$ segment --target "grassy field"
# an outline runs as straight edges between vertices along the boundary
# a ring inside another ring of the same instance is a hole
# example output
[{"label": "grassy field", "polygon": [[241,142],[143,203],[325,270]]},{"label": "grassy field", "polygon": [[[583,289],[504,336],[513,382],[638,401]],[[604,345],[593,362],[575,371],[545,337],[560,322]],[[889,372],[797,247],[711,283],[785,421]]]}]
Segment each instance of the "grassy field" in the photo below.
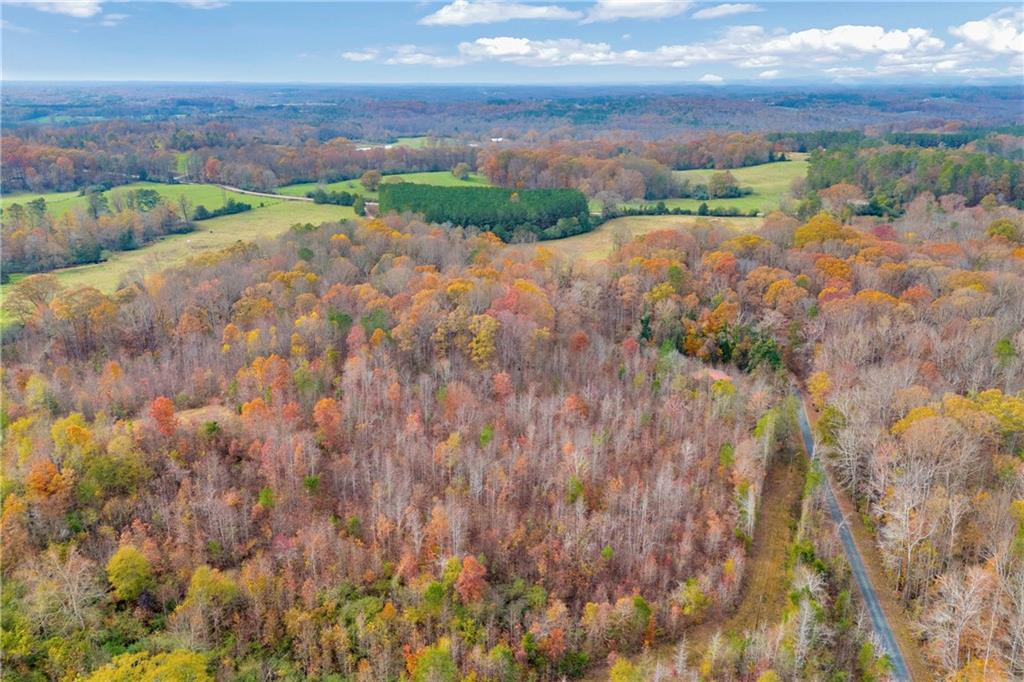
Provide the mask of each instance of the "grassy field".
[{"label": "grassy field", "polygon": [[384,182],[400,182],[400,181],[449,187],[489,186],[489,182],[483,175],[476,173],[471,173],[465,181],[455,177],[448,171],[406,173],[385,176]]},{"label": "grassy field", "polygon": [[[115,188],[105,193],[109,195],[134,189],[150,188],[173,200],[183,193],[196,205],[203,205],[210,209],[221,207],[229,197],[252,204],[258,210],[198,222],[195,232],[182,235],[171,235],[134,251],[110,253],[105,262],[59,269],[53,272],[65,286],[92,286],[107,292],[114,290],[124,275],[134,271],[149,271],[178,264],[195,254],[224,247],[236,241],[277,236],[297,222],[319,222],[354,217],[353,208],[252,196],[224,190],[214,185],[198,184],[165,184],[149,182],[139,182]],[[46,199],[49,212],[59,214],[71,209],[87,207],[87,199],[76,192],[52,192],[43,194],[26,193],[2,196],[0,206],[5,208],[15,202],[23,203],[41,196]],[[483,176],[474,173],[466,180],[459,180],[446,171],[401,174],[386,176],[385,181],[403,181],[446,186],[484,186],[488,184]],[[327,189],[357,191],[370,199],[377,199],[377,192],[365,192],[356,179],[327,185]],[[316,187],[316,183],[305,183],[278,188],[281,194],[301,196]],[[0,327],[10,322],[0,310]]]},{"label": "grassy field", "polygon": [[437,140],[438,142],[442,142],[446,141],[446,138],[433,138],[429,136],[417,136],[413,137],[398,137],[393,146],[397,146],[418,149],[426,147],[431,140]]},{"label": "grassy field", "polygon": [[[460,180],[456,178],[448,171],[436,171],[388,175],[384,177],[384,182],[396,182],[400,181],[441,186],[456,187],[489,186],[486,178],[479,174],[472,173],[467,180]],[[336,182],[323,185],[324,189],[328,191],[346,191],[359,194],[369,200],[377,200],[379,193],[366,191],[357,179]],[[318,183],[298,183],[277,188],[276,193],[293,196],[303,196],[317,188]]]},{"label": "grassy field", "polygon": [[435,140],[438,144],[453,141],[453,138],[425,136],[407,136],[405,137],[398,137],[395,142],[388,143],[363,141],[354,141],[354,144],[361,147],[404,147],[416,149],[420,149],[429,145],[431,140]]},{"label": "grassy field", "polygon": [[115,290],[122,277],[134,271],[148,272],[180,264],[191,257],[204,252],[225,248],[234,242],[274,237],[287,231],[295,222],[319,223],[334,220],[354,218],[352,208],[303,202],[277,202],[262,210],[215,218],[197,223],[197,229],[191,233],[168,236],[137,250],[112,253],[108,260],[101,263],[64,268],[52,271],[62,284],[69,287],[93,286],[107,293]]},{"label": "grassy field", "polygon": [[[741,187],[749,187],[753,189],[753,194],[733,199],[716,199],[706,201],[709,207],[735,208],[745,212],[755,208],[763,215],[778,208],[781,200],[789,190],[793,180],[806,175],[806,154],[792,152],[790,160],[735,169],[729,169]],[[677,178],[686,179],[696,183],[706,184],[713,173],[718,172],[713,170],[674,171]],[[696,211],[703,201],[695,199],[668,199],[664,201],[668,208],[680,208]],[[631,201],[624,205],[633,206],[658,203],[655,201]]]},{"label": "grassy field", "polygon": [[593,262],[607,257],[614,249],[616,234],[620,235],[620,239],[627,241],[653,231],[665,229],[687,229],[693,227],[699,221],[710,221],[726,225],[738,231],[747,231],[755,229],[761,225],[761,218],[734,217],[720,218],[711,218],[688,216],[629,216],[607,221],[591,232],[566,238],[527,244],[511,245],[507,248],[513,252],[530,253],[540,246],[568,259]]},{"label": "grassy field", "polygon": [[[227,191],[214,185],[202,184],[173,184],[150,182],[138,182],[119,186],[103,193],[109,199],[116,194],[138,189],[153,189],[173,203],[183,194],[192,202],[193,206],[203,205],[210,210],[224,206],[229,197],[239,201],[250,203],[255,208],[281,203],[278,199],[248,196],[240,193]],[[48,212],[57,216],[68,210],[80,209],[85,210],[88,206],[87,197],[79,195],[77,191],[71,192],[23,193],[0,196],[0,207],[5,209],[14,202],[23,204],[40,197],[46,200]]]}]

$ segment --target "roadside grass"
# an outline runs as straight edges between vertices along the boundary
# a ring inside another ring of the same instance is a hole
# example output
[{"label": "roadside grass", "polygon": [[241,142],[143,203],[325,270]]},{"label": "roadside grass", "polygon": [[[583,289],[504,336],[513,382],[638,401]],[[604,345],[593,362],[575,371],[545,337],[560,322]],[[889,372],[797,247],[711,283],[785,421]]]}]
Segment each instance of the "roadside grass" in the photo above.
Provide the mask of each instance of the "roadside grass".
[{"label": "roadside grass", "polygon": [[[303,202],[278,202],[261,210],[220,217],[196,223],[196,230],[190,233],[167,236],[137,250],[111,253],[105,262],[76,266],[49,271],[66,287],[92,286],[107,293],[114,291],[124,276],[136,272],[146,273],[181,264],[191,257],[207,252],[222,249],[238,241],[248,241],[275,237],[285,232],[295,223],[316,223],[355,218],[352,208]],[[0,296],[8,290],[9,284],[0,288]],[[5,314],[0,320],[8,321]],[[11,278],[15,282],[20,275]]]},{"label": "roadside grass", "polygon": [[[449,187],[460,187],[489,186],[487,179],[482,175],[473,172],[466,181],[456,178],[448,171],[438,171],[434,172],[425,172],[407,173],[387,175],[383,177],[383,182],[397,182],[402,181],[415,183]],[[322,187],[327,191],[345,191],[362,195],[367,200],[376,201],[378,197],[378,192],[367,191],[357,179],[352,179],[323,184]],[[292,196],[305,196],[309,192],[315,190],[321,184],[314,182],[310,183],[298,183],[277,188],[275,192],[280,194]]]},{"label": "roadside grass", "polygon": [[357,179],[353,179],[321,184],[316,182],[300,183],[282,186],[275,189],[274,193],[290,196],[306,197],[307,193],[321,187],[326,191],[347,191],[351,193],[363,195],[364,199],[371,199],[376,200],[377,196],[377,192],[368,192]]},{"label": "roadside grass", "polygon": [[[172,184],[146,181],[132,183],[115,187],[103,193],[109,200],[117,194],[139,189],[151,189],[156,191],[163,197],[173,203],[182,195],[186,196],[194,206],[202,205],[211,210],[224,206],[229,198],[250,204],[256,209],[273,205],[282,201],[277,199],[247,195],[222,189],[216,185],[192,183]],[[6,210],[13,203],[23,204],[40,197],[45,198],[48,212],[54,215],[60,215],[69,210],[86,210],[88,206],[88,199],[77,192],[23,193],[4,195],[0,198],[0,207]]]},{"label": "roadside grass", "polygon": [[[788,192],[794,179],[804,177],[807,169],[806,153],[790,153],[790,160],[733,169],[729,169],[741,187],[749,187],[754,190],[751,195],[730,199],[715,199],[704,201],[696,199],[665,199],[664,203],[668,209],[679,208],[697,211],[701,203],[707,203],[709,208],[732,208],[745,212],[755,209],[764,215],[778,208],[782,199]],[[706,184],[714,173],[718,170],[698,170],[674,171],[674,175],[680,179],[686,179],[696,183]],[[633,200],[622,205],[626,206],[654,205],[658,200]]]},{"label": "roadside grass", "polygon": [[650,216],[628,216],[607,221],[590,232],[561,239],[522,244],[511,245],[506,248],[513,252],[532,254],[536,248],[546,249],[566,259],[590,262],[601,260],[609,256],[615,247],[616,234],[621,241],[629,241],[653,231],[667,229],[689,229],[702,223],[725,225],[738,231],[750,231],[760,226],[762,218],[740,217]]}]

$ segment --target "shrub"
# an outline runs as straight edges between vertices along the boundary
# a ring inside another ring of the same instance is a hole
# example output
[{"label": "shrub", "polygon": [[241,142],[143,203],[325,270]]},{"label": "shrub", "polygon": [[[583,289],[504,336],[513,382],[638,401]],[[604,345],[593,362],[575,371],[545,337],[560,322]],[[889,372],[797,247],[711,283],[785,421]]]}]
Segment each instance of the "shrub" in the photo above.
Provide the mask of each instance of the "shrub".
[{"label": "shrub", "polygon": [[125,601],[131,601],[137,598],[141,592],[151,586],[153,578],[151,566],[148,560],[138,549],[130,545],[123,545],[111,557],[106,567],[108,579],[113,588],[117,599]]}]

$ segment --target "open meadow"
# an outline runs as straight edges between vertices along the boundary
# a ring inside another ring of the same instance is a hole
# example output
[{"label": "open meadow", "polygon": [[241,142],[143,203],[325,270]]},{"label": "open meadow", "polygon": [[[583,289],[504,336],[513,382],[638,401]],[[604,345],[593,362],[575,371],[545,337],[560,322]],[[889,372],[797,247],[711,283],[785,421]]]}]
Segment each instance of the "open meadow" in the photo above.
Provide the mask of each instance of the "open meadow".
[{"label": "open meadow", "polygon": [[62,285],[69,287],[91,286],[108,293],[114,291],[123,277],[133,272],[149,272],[181,264],[192,257],[207,252],[225,248],[236,242],[276,237],[289,229],[294,223],[317,223],[354,218],[353,208],[302,202],[276,202],[264,209],[210,219],[197,223],[194,232],[167,236],[137,250],[113,252],[104,262],[59,269],[52,271]]},{"label": "open meadow", "polygon": [[[64,286],[92,286],[105,292],[112,292],[124,276],[132,272],[148,272],[178,264],[202,252],[223,248],[237,241],[275,237],[295,223],[307,222],[317,223],[355,217],[352,207],[322,205],[249,195],[224,189],[216,185],[192,183],[174,184],[147,182],[137,182],[113,188],[103,193],[110,199],[117,194],[139,189],[154,189],[173,203],[183,193],[194,206],[202,205],[211,210],[223,206],[229,198],[254,205],[252,211],[200,221],[193,232],[167,236],[134,250],[108,252],[103,262],[52,270]],[[76,192],[51,192],[47,193],[21,193],[2,196],[0,204],[5,209],[13,203],[24,203],[40,197],[46,200],[48,212],[54,215],[88,208],[88,198]],[[385,176],[384,182],[402,181],[453,187],[488,186],[486,178],[474,173],[466,180],[460,180],[447,171],[406,173]],[[377,200],[377,192],[367,192],[356,179],[324,185],[330,191],[346,190],[359,193],[368,199]],[[279,188],[276,192],[289,196],[302,196],[317,187],[317,183],[302,183]],[[0,309],[0,327],[11,323],[7,314]],[[0,297],[8,285],[0,287]],[[14,275],[11,281],[16,281],[22,275]]]},{"label": "open meadow", "polygon": [[[757,209],[762,216],[778,208],[782,199],[786,195],[795,179],[805,177],[807,165],[806,159],[807,154],[794,152],[789,154],[790,160],[727,170],[736,178],[739,187],[748,187],[754,190],[752,194],[738,198],[701,200],[688,198],[676,198],[663,200],[668,209],[678,208],[696,211],[702,203],[706,203],[710,209],[719,208],[734,208],[744,212]],[[686,179],[694,183],[706,184],[714,173],[723,171],[707,169],[674,171],[674,175],[679,179]],[[657,200],[636,200],[624,203],[624,207],[657,204]]]},{"label": "open meadow", "polygon": [[571,261],[594,262],[605,258],[611,254],[617,243],[625,243],[650,232],[666,229],[688,229],[702,223],[723,224],[740,232],[755,230],[763,219],[754,217],[641,216],[640,216],[628,216],[607,221],[589,232],[565,238],[531,243],[508,245],[509,252],[532,253],[538,248],[543,248]]},{"label": "open meadow", "polygon": [[[468,187],[489,186],[489,182],[483,175],[476,173],[471,173],[465,181],[455,177],[448,171],[435,171],[433,172],[419,172],[385,175],[381,182],[400,182],[400,181],[449,187]],[[325,191],[344,191],[362,195],[365,199],[373,201],[378,200],[378,192],[366,190],[357,178],[322,184],[314,182],[308,183],[298,183],[277,188],[275,192],[279,194],[291,196],[303,196],[321,186]]]},{"label": "open meadow", "polygon": [[[257,197],[227,190],[213,184],[188,183],[176,184],[152,182],[146,181],[117,186],[102,193],[109,201],[119,194],[141,189],[153,189],[173,204],[183,194],[194,207],[201,205],[211,210],[224,206],[229,198],[237,201],[251,204],[254,209],[270,206],[282,200],[265,197]],[[0,197],[0,206],[5,210],[14,203],[24,204],[38,198],[45,199],[48,212],[55,216],[60,215],[69,210],[86,210],[88,206],[88,197],[75,191],[68,192],[28,193],[6,194]]]}]

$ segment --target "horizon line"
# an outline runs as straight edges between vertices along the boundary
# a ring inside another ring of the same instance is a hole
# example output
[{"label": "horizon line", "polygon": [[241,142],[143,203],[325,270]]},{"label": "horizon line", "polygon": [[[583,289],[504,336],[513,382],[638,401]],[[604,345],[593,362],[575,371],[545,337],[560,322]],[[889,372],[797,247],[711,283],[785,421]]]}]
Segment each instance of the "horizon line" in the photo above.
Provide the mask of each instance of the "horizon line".
[{"label": "horizon line", "polygon": [[91,84],[95,85],[116,84],[193,85],[268,85],[334,86],[421,87],[450,86],[460,87],[549,87],[553,88],[614,86],[619,87],[682,86],[716,90],[738,87],[756,88],[769,90],[784,86],[844,88],[883,86],[898,86],[921,88],[940,86],[957,87],[1013,87],[1024,88],[1024,82],[1011,75],[974,81],[925,80],[849,81],[844,82],[834,81],[822,82],[780,79],[771,83],[760,81],[738,81],[718,83],[707,83],[696,80],[604,81],[548,82],[437,81],[417,82],[395,81],[318,81],[286,80],[251,81],[230,79],[214,80],[112,79],[103,78],[89,79],[67,78],[0,78],[0,84]]}]

